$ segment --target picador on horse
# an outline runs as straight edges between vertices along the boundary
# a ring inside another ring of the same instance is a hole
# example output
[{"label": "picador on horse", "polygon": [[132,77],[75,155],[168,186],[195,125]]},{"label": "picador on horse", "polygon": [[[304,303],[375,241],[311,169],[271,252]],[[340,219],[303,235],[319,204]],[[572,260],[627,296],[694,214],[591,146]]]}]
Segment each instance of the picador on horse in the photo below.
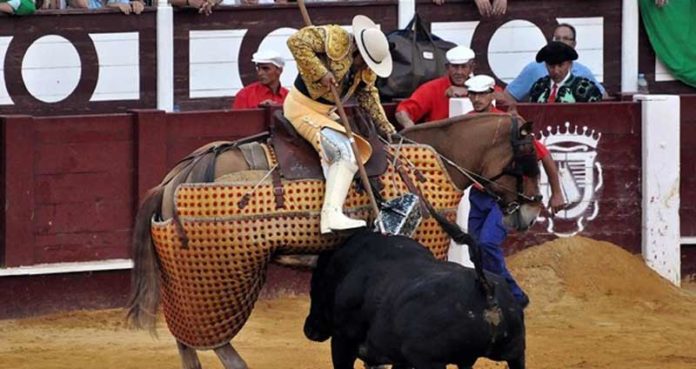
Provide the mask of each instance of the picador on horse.
[{"label": "picador on horse", "polygon": [[321,163],[326,181],[326,188],[321,214],[320,233],[362,227],[366,225],[365,221],[350,218],[343,214],[343,205],[354,176],[358,169],[358,160],[364,165],[373,153],[370,144],[361,136],[354,133],[353,137],[357,143],[358,153],[354,153],[344,127],[336,121],[339,117],[336,113],[336,97],[332,94],[331,85],[336,86],[342,99],[347,100],[354,95],[360,106],[367,111],[372,120],[387,138],[395,133],[395,129],[388,120],[381,104],[379,94],[375,85],[377,77],[388,77],[392,70],[392,61],[386,37],[368,17],[356,16],[353,21],[353,35],[337,25],[306,27],[288,38],[288,46],[297,63],[299,74],[283,106],[285,116],[305,139],[310,142],[320,155]]},{"label": "picador on horse", "polygon": [[[199,148],[174,167],[159,184],[145,195],[136,218],[133,239],[133,289],[128,316],[135,326],[153,329],[160,300],[168,327],[176,339],[185,369],[201,368],[196,350],[213,349],[227,369],[245,369],[247,365],[230,343],[248,319],[265,280],[268,264],[282,255],[318,254],[338,247],[350,233],[339,231],[365,227],[371,222],[393,225],[427,247],[437,259],[445,260],[451,237],[461,236],[453,223],[463,190],[472,185],[489,194],[501,206],[507,224],[518,230],[528,230],[541,210],[537,177],[539,172],[534,149],[531,124],[509,114],[484,114],[457,117],[408,128],[398,134],[385,115],[375,84],[377,76],[389,76],[392,64],[387,38],[368,17],[355,16],[351,33],[336,25],[307,26],[290,37],[287,43],[298,64],[299,75],[283,106],[285,118],[276,116],[270,133],[234,142],[215,142]],[[353,130],[336,122],[336,107],[349,98],[355,98],[363,112],[353,119],[368,128],[363,135],[346,135]],[[360,165],[367,164],[362,178],[371,177],[369,181],[353,182]],[[374,203],[381,203],[384,211],[376,215]],[[377,201],[370,200],[368,193],[374,191]],[[375,126],[383,137],[376,137]]]}]

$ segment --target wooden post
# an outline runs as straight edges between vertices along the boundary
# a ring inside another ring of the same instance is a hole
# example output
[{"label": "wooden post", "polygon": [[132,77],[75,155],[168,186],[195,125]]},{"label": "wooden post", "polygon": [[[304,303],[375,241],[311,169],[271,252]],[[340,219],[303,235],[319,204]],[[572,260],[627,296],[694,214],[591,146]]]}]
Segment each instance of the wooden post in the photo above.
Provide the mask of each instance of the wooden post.
[{"label": "wooden post", "polygon": [[167,145],[166,114],[159,110],[135,110],[131,112],[134,123],[135,158],[137,169],[137,175],[136,184],[138,204],[149,189],[159,184],[167,171]]}]

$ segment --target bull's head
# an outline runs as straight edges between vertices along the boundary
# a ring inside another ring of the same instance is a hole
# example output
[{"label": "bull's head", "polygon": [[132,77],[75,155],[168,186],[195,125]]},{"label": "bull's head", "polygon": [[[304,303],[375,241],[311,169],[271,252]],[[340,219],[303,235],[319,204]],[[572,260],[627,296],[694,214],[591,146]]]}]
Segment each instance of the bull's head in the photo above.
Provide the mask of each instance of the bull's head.
[{"label": "bull's head", "polygon": [[333,314],[334,300],[336,285],[330,266],[330,260],[333,252],[321,254],[312,275],[310,289],[310,296],[311,300],[310,311],[305,321],[304,328],[305,336],[312,341],[323,342],[330,338],[333,333]]}]

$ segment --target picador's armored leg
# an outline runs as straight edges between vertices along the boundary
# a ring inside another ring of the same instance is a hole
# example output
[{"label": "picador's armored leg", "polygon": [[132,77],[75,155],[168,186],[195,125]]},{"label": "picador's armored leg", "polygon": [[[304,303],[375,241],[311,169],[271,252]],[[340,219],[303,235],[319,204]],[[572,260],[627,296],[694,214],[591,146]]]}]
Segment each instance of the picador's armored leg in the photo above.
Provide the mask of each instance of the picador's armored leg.
[{"label": "picador's armored leg", "polygon": [[358,168],[356,159],[351,147],[349,139],[342,133],[329,128],[325,128],[320,131],[323,156],[322,162],[326,179],[326,189],[321,214],[320,229],[322,233],[328,233],[335,230],[339,230],[366,227],[365,221],[349,218],[343,212],[343,205]]},{"label": "picador's armored leg", "polygon": [[177,346],[182,362],[182,369],[201,369],[202,367],[195,349],[187,346],[179,341],[177,341]]},{"label": "picador's armored leg", "polygon": [[248,368],[246,363],[232,346],[229,343],[220,347],[219,347],[214,350],[216,354],[222,363],[225,369],[246,369]]}]

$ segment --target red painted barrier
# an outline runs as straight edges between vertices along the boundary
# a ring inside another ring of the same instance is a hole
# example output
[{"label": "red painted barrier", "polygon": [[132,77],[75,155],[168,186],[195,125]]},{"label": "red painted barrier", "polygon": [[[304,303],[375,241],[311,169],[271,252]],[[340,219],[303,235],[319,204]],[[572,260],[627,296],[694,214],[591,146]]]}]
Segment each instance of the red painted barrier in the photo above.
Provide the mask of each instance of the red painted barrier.
[{"label": "red painted barrier", "polygon": [[159,183],[168,170],[179,160],[196,148],[211,141],[239,139],[266,129],[267,113],[263,110],[230,112],[207,112],[168,114],[160,111],[136,111],[126,114],[32,118],[27,116],[9,116],[2,118],[3,145],[2,176],[2,199],[6,206],[3,215],[1,255],[3,265],[8,267],[46,263],[128,258],[132,223],[139,198],[149,188]]},{"label": "red painted barrier", "polygon": [[[635,253],[639,253],[641,249],[641,186],[641,124],[640,107],[638,103],[627,102],[621,103],[571,104],[537,105],[527,104],[519,106],[519,111],[526,119],[534,122],[537,135],[541,129],[548,135],[547,126],[552,126],[554,132],[559,125],[563,133],[565,122],[569,123],[571,132],[575,132],[575,126],[580,133],[587,127],[586,133],[579,135],[565,135],[568,140],[564,146],[578,145],[580,136],[597,138],[596,148],[586,147],[584,153],[596,152],[596,157],[593,161],[588,155],[583,165],[588,166],[583,170],[573,171],[573,179],[587,203],[571,204],[569,210],[552,219],[547,216],[545,221],[539,222],[529,233],[512,236],[508,244],[511,250],[517,250],[555,238],[549,231],[550,222],[553,222],[553,232],[568,234],[581,230],[580,235],[613,242]],[[588,181],[587,186],[583,187],[583,181]],[[559,166],[565,165],[558,161]]]},{"label": "red painted barrier", "polygon": [[[194,149],[208,142],[245,137],[266,130],[269,114],[266,110],[189,112],[168,114],[145,110],[126,114],[40,118],[10,116],[3,119],[5,159],[4,196],[7,204],[3,237],[4,265],[15,266],[42,263],[127,258],[131,226],[139,198],[146,190],[160,182],[167,170]],[[527,119],[535,122],[537,132],[548,126],[562,126],[568,121],[572,130],[586,126],[600,139],[596,144],[596,160],[602,172],[592,173],[595,178],[591,186],[601,185],[596,192],[579,180],[575,181],[585,196],[586,213],[556,218],[551,229],[548,221],[541,223],[523,237],[511,238],[511,251],[555,237],[550,232],[571,233],[583,227],[582,235],[613,241],[634,252],[640,251],[640,123],[639,106],[635,103],[603,103],[590,105],[520,105],[520,111]],[[583,135],[565,135],[577,139]],[[388,105],[387,110],[392,111],[394,105]],[[598,205],[598,214],[592,215]],[[575,175],[588,175],[578,171]]]}]

